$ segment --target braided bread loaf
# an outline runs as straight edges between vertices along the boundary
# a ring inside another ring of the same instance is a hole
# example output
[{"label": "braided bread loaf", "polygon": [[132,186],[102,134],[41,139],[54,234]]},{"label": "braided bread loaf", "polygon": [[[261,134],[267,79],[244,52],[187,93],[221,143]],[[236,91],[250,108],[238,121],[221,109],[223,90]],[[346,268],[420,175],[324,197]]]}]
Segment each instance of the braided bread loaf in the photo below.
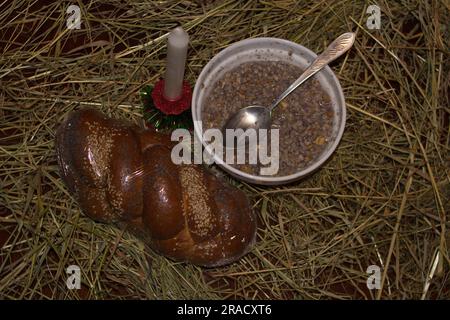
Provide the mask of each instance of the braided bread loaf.
[{"label": "braided bread loaf", "polygon": [[256,223],[249,203],[243,192],[224,183],[201,167],[193,165],[175,165],[171,160],[171,148],[173,144],[168,136],[148,130],[144,130],[121,121],[108,118],[99,112],[91,109],[85,109],[71,113],[58,129],[56,137],[56,148],[61,177],[85,214],[97,221],[126,226],[155,250],[168,257],[178,261],[184,261],[203,266],[219,266],[233,262],[249,251],[255,239]]}]

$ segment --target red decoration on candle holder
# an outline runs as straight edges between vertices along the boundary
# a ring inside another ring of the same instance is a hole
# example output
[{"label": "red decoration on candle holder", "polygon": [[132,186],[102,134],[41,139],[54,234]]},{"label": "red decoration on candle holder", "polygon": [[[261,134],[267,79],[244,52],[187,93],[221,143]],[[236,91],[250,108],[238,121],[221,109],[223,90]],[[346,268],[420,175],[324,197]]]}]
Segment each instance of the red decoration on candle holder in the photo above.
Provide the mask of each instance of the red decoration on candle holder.
[{"label": "red decoration on candle holder", "polygon": [[185,81],[183,81],[182,94],[178,99],[174,100],[170,100],[164,97],[164,79],[160,79],[155,85],[151,95],[155,107],[165,114],[168,115],[178,115],[180,114],[189,108],[191,104],[192,92],[190,85]]}]

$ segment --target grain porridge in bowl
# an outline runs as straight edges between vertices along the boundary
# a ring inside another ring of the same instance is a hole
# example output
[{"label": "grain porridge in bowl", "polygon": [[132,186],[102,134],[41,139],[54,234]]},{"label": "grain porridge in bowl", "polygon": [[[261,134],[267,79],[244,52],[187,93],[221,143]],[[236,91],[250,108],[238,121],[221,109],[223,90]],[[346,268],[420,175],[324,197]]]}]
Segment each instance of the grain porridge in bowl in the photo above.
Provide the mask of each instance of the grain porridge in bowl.
[{"label": "grain porridge in bowl", "polygon": [[[271,129],[279,129],[279,168],[277,176],[284,176],[292,174],[301,170],[308,166],[320,156],[331,140],[332,129],[334,116],[330,97],[314,77],[307,81],[285,98],[273,112]],[[206,97],[202,113],[202,117],[204,129],[222,128],[229,116],[246,106],[253,105],[269,106],[287,87],[299,77],[303,70],[295,65],[280,61],[254,61],[241,64],[227,72],[212,85]],[[260,175],[260,164],[249,164],[247,160],[246,164],[233,164],[232,166],[241,171],[254,175]]]},{"label": "grain porridge in bowl", "polygon": [[[192,97],[192,112],[195,138],[203,145],[205,154],[216,164],[228,173],[239,180],[262,185],[280,185],[298,180],[310,174],[322,166],[335,150],[341,139],[345,126],[346,110],[343,92],[338,80],[328,65],[297,88],[272,111],[271,128],[267,138],[278,132],[279,159],[277,159],[278,171],[273,174],[264,174],[260,168],[266,169],[268,165],[251,164],[247,162],[240,164],[228,161],[228,150],[215,150],[207,133],[214,129],[219,132],[230,116],[242,108],[252,105],[270,106],[279,95],[286,90],[317,57],[315,53],[299,44],[284,39],[274,38],[254,38],[240,41],[232,44],[215,55],[203,68],[196,82]],[[262,147],[258,140],[258,161]],[[268,141],[268,149],[276,145]]]}]

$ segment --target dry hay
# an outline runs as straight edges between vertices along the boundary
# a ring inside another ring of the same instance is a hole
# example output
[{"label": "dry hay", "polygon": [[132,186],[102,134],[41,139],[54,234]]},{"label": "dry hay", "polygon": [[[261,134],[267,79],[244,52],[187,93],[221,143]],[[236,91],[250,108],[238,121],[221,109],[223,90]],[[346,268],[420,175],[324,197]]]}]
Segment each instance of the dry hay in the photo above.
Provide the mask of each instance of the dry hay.
[{"label": "dry hay", "polygon": [[[446,1],[377,1],[382,13],[381,30],[367,30],[367,5],[359,1],[283,1],[276,1],[140,1],[78,1],[82,14],[82,29],[68,31],[66,24],[68,2],[36,1],[7,1],[0,8],[0,226],[0,297],[7,299],[27,298],[104,299],[128,298],[169,299],[178,298],[315,299],[338,298],[390,299],[419,298],[446,299],[450,298],[449,243],[450,180],[449,79],[449,7]],[[170,261],[151,252],[144,252],[142,243],[123,230],[94,222],[85,217],[59,178],[54,151],[55,129],[67,113],[83,106],[95,107],[112,116],[142,123],[138,90],[163,75],[167,31],[181,23],[191,36],[187,75],[192,84],[208,60],[231,43],[248,37],[269,36],[292,40],[319,52],[337,35],[352,30],[358,35],[352,52],[332,65],[344,89],[348,110],[347,124],[343,140],[331,160],[310,178],[284,187],[259,187],[235,182],[252,200],[259,220],[258,243],[253,251],[237,263],[222,268],[204,269]],[[67,290],[65,269],[72,264],[80,265],[82,273],[82,290]],[[366,268],[371,265],[383,266],[382,290],[368,290]]]}]

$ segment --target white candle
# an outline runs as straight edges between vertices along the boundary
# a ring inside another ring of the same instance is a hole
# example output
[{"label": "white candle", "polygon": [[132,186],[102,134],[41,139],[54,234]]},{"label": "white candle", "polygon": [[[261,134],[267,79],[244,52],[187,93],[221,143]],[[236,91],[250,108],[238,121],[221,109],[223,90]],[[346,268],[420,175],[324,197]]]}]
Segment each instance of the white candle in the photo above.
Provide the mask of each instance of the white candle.
[{"label": "white candle", "polygon": [[168,37],[167,52],[167,60],[165,77],[164,88],[164,97],[170,100],[175,100],[181,97],[185,68],[186,60],[189,38],[188,34],[184,31],[182,27],[178,27],[171,31]]}]

